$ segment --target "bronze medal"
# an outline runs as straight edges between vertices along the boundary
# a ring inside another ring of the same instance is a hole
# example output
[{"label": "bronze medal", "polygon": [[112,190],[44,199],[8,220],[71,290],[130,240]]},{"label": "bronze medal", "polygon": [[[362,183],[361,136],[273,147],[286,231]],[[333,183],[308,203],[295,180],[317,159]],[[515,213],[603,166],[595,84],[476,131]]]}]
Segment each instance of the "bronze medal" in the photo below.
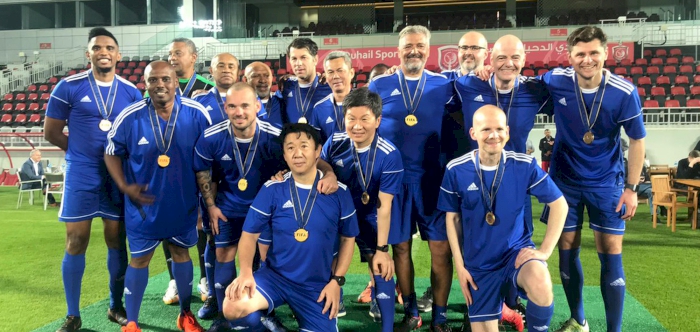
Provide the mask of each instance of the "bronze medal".
[{"label": "bronze medal", "polygon": [[308,231],[302,228],[299,228],[298,230],[294,232],[294,237],[296,241],[301,242],[305,242],[308,238]]},{"label": "bronze medal", "polygon": [[109,120],[105,119],[104,119],[99,122],[99,129],[102,131],[106,132],[110,130],[112,126],[112,124]]},{"label": "bronze medal", "polygon": [[305,124],[309,123],[308,122],[307,119],[303,116],[302,116],[298,119],[298,123]]},{"label": "bronze medal", "polygon": [[364,205],[366,205],[368,204],[370,200],[370,196],[367,192],[363,192],[362,197],[361,195],[361,200]]},{"label": "bronze medal", "polygon": [[405,123],[410,127],[415,126],[418,122],[416,115],[410,114],[405,117]]},{"label": "bronze medal", "polygon": [[162,154],[164,155],[159,155],[157,161],[158,165],[163,168],[167,167],[170,163],[170,157],[166,155]]},{"label": "bronze medal", "polygon": [[248,182],[245,178],[241,178],[238,182],[238,188],[240,191],[244,191],[246,190],[248,186]]},{"label": "bronze medal", "polygon": [[585,133],[583,137],[583,140],[585,143],[591,145],[594,140],[594,134],[590,131],[589,131]]},{"label": "bronze medal", "polygon": [[496,218],[492,211],[491,213],[490,210],[486,215],[485,221],[486,219],[487,224],[493,226],[496,220]]}]

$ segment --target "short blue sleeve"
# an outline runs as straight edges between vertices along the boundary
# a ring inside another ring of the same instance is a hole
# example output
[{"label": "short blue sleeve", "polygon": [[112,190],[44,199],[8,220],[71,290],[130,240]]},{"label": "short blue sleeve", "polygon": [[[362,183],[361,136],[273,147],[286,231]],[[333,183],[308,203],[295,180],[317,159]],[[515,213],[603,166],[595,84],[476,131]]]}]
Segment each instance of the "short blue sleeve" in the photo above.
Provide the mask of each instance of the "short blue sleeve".
[{"label": "short blue sleeve", "polygon": [[403,180],[403,166],[401,156],[397,149],[386,155],[382,169],[382,173],[380,179],[380,192],[388,194],[397,195],[401,191]]},{"label": "short blue sleeve", "polygon": [[528,190],[528,194],[536,197],[540,203],[548,204],[553,202],[563,195],[562,193],[548,174],[537,165],[537,161],[533,158],[529,166],[530,176]]},{"label": "short blue sleeve", "polygon": [[243,231],[254,234],[258,234],[270,227],[270,223],[273,210],[273,191],[270,186],[264,185],[257,194],[247,214],[243,227]]},{"label": "short blue sleeve", "polygon": [[203,132],[198,139],[195,145],[194,164],[194,171],[197,172],[211,169],[214,159],[214,155],[212,152],[210,141],[214,136],[206,137]]},{"label": "short blue sleeve", "polygon": [[342,185],[337,192],[339,196],[340,205],[341,209],[341,216],[339,224],[339,234],[346,237],[356,237],[359,233],[359,229],[356,212],[353,200],[351,195],[347,188]]},{"label": "short blue sleeve", "polygon": [[332,156],[332,150],[333,138],[332,136],[327,139],[322,148],[322,150],[320,156],[321,159],[330,164],[331,164]]},{"label": "short blue sleeve", "polygon": [[122,114],[118,116],[115,122],[116,125],[108,132],[107,139],[105,142],[105,154],[119,156],[124,156],[128,154],[128,149],[127,145],[128,133],[132,123],[124,123],[130,120],[134,113],[131,113],[127,116],[121,116],[127,114]]},{"label": "short blue sleeve", "polygon": [[625,133],[632,139],[643,139],[646,135],[646,131],[645,129],[642,115],[641,102],[638,95],[635,91],[630,94],[625,103],[621,104],[621,110],[619,118],[617,119],[618,123],[621,123],[625,130]]},{"label": "short blue sleeve", "polygon": [[448,168],[445,173],[440,189],[440,192],[438,198],[438,209],[447,212],[460,213],[460,198],[458,190],[458,181],[457,183],[455,168]]},{"label": "short blue sleeve", "polygon": [[69,118],[71,107],[71,96],[70,85],[65,80],[61,80],[56,86],[52,92],[47,106],[46,116],[52,118],[62,120],[66,120]]}]

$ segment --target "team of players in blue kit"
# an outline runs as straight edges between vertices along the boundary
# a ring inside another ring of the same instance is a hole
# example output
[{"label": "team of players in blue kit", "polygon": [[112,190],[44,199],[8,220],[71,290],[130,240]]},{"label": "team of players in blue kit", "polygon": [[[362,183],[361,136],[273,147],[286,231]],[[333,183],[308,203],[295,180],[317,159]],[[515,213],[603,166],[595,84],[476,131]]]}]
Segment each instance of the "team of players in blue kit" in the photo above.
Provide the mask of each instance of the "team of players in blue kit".
[{"label": "team of players in blue kit", "polygon": [[[545,264],[556,245],[559,249],[561,278],[572,315],[558,331],[589,331],[582,302],[582,267],[578,257],[584,209],[588,211],[602,266],[601,281],[608,331],[620,331],[626,281],[621,261],[623,225],[637,207],[634,184],[641,170],[645,132],[641,116],[641,105],[632,85],[601,68],[607,58],[606,37],[598,27],[582,27],[568,37],[571,67],[528,78],[518,75],[526,59],[521,41],[510,35],[500,38],[493,47],[490,70],[483,67],[486,39],[466,35],[460,40],[461,70],[440,75],[424,69],[430,50],[430,32],[422,26],[408,26],[399,35],[400,66],[395,72],[375,77],[366,88],[351,90],[352,64],[348,54],[337,51],[323,62],[328,85],[315,72],[318,48],[310,39],[296,39],[287,50],[295,76],[286,80],[277,94],[269,94],[269,70],[254,62],[245,70],[249,83],[232,83],[228,89],[214,89],[192,100],[178,95],[176,74],[166,62],[151,62],[145,74],[149,98],[142,100],[135,87],[113,75],[119,52],[115,37],[102,29],[88,37],[93,70],[64,79],[54,91],[47,114],[47,139],[67,151],[67,193],[58,218],[67,224],[67,246],[62,270],[68,305],[67,321],[60,331],[77,331],[81,324],[78,306],[85,248],[79,248],[82,226],[101,216],[114,232],[108,240],[111,300],[108,315],[129,331],[139,331],[138,314],[148,278],[148,264],[159,242],[169,240],[181,309],[176,325],[184,331],[204,331],[190,310],[192,263],[187,249],[197,244],[197,212],[207,215],[217,252],[213,284],[220,313],[209,331],[237,329],[264,331],[271,327],[263,324],[281,304],[289,304],[303,331],[336,331],[343,286],[355,243],[369,263],[382,331],[410,331],[422,326],[413,280],[412,235],[418,230],[431,250],[432,331],[451,331],[446,315],[454,263],[468,310],[462,330],[496,331],[507,307],[513,307],[517,296],[528,300],[525,320],[530,331],[549,331],[553,312],[552,282]],[[523,150],[537,113],[555,114],[557,132],[549,175]],[[461,110],[469,147],[448,163],[444,152],[444,120]],[[546,205],[542,218],[548,228],[539,249],[534,246],[530,195]],[[623,126],[630,139],[629,169],[624,171],[619,131]],[[394,286],[402,290],[404,319],[394,324]],[[260,237],[267,239],[263,266],[253,273],[253,261]],[[90,137],[84,140],[59,138],[54,131],[66,123],[73,124],[71,135]],[[124,235],[129,239],[130,263],[126,263]],[[221,54],[216,62],[232,62],[229,54]],[[234,259],[239,256],[239,275]]]}]

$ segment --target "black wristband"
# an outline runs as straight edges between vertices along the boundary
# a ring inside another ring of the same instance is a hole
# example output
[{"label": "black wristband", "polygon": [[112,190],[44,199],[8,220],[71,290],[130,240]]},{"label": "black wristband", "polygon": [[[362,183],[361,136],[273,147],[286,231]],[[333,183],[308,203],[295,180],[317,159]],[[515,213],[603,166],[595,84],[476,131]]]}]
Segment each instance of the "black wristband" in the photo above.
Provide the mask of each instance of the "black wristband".
[{"label": "black wristband", "polygon": [[378,246],[376,247],[376,251],[387,252],[388,252],[389,248],[389,246],[388,245],[384,245],[382,246]]}]

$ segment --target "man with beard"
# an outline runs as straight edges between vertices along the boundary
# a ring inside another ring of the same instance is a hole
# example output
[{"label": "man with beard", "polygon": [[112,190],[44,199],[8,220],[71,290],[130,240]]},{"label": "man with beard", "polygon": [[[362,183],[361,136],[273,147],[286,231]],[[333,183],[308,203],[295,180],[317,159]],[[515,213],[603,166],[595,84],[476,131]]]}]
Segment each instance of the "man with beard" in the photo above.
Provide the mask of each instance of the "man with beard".
[{"label": "man with beard", "polygon": [[[109,272],[110,306],[107,313],[109,319],[122,325],[126,325],[126,315],[122,302],[124,274],[127,266],[127,257],[123,219],[123,199],[114,181],[109,175],[104,163],[104,144],[113,122],[126,106],[143,98],[135,86],[115,73],[116,66],[121,57],[117,40],[108,30],[98,27],[90,30],[86,55],[92,66],[88,71],[67,77],[58,83],[49,100],[44,128],[44,138],[66,152],[65,194],[59,214],[59,221],[64,222],[66,227],[66,246],[61,269],[67,308],[66,321],[56,332],[69,332],[78,331],[82,324],[79,310],[82,278],[85,270],[85,254],[90,238],[90,232],[93,218],[102,218],[107,252],[107,268]],[[67,125],[70,130],[71,139],[62,131]]]},{"label": "man with beard", "polygon": [[280,114],[282,105],[281,99],[278,95],[270,93],[274,77],[270,68],[265,63],[255,61],[249,64],[245,69],[244,74],[248,83],[255,89],[258,98],[260,99],[262,107],[261,112],[257,115],[261,119],[267,120],[271,118],[281,118]]},{"label": "man with beard", "polygon": [[[402,227],[408,227],[413,232],[417,223],[423,240],[428,240],[431,253],[431,285],[434,297],[432,331],[451,331],[446,321],[447,302],[452,280],[452,260],[446,232],[444,215],[436,210],[436,200],[443,168],[440,162],[441,147],[440,143],[443,118],[445,107],[452,97],[452,84],[445,76],[424,70],[430,51],[430,33],[426,27],[416,25],[406,27],[400,32],[398,52],[401,63],[400,69],[394,73],[375,77],[368,89],[381,95],[383,106],[383,119],[379,127],[379,134],[395,144],[402,156],[404,168],[403,187],[397,197],[402,213]],[[414,286],[414,273],[411,255],[411,236],[393,247],[397,278],[403,297],[405,316],[397,331],[409,331],[419,328],[423,323],[418,311]]]},{"label": "man with beard", "polygon": [[321,135],[321,141],[325,143],[327,139],[337,132],[345,132],[343,112],[343,100],[352,88],[352,81],[355,72],[352,66],[352,61],[349,53],[342,51],[332,51],[326,57],[324,61],[324,68],[327,81],[333,92],[314,105],[312,115],[309,124],[320,131]]},{"label": "man with beard", "polygon": [[[197,173],[197,179],[205,205],[205,213],[212,219],[211,228],[216,245],[216,270],[214,280],[218,308],[223,308],[226,287],[236,278],[235,257],[245,216],[257,193],[263,185],[275,172],[283,167],[282,149],[278,141],[279,129],[256,117],[261,108],[254,89],[248,84],[240,82],[235,84],[228,90],[225,105],[227,120],[208,128],[198,140],[195,150],[195,169]],[[224,331],[228,324],[224,319],[217,319],[209,331]]]},{"label": "man with beard", "polygon": [[268,121],[274,125],[280,127],[287,123],[308,123],[312,117],[313,111],[313,106],[332,92],[330,87],[326,84],[322,84],[316,73],[316,67],[318,60],[318,47],[316,43],[308,38],[296,38],[287,48],[290,63],[295,76],[284,80],[278,94],[283,99],[283,106],[278,114],[268,114]]}]

